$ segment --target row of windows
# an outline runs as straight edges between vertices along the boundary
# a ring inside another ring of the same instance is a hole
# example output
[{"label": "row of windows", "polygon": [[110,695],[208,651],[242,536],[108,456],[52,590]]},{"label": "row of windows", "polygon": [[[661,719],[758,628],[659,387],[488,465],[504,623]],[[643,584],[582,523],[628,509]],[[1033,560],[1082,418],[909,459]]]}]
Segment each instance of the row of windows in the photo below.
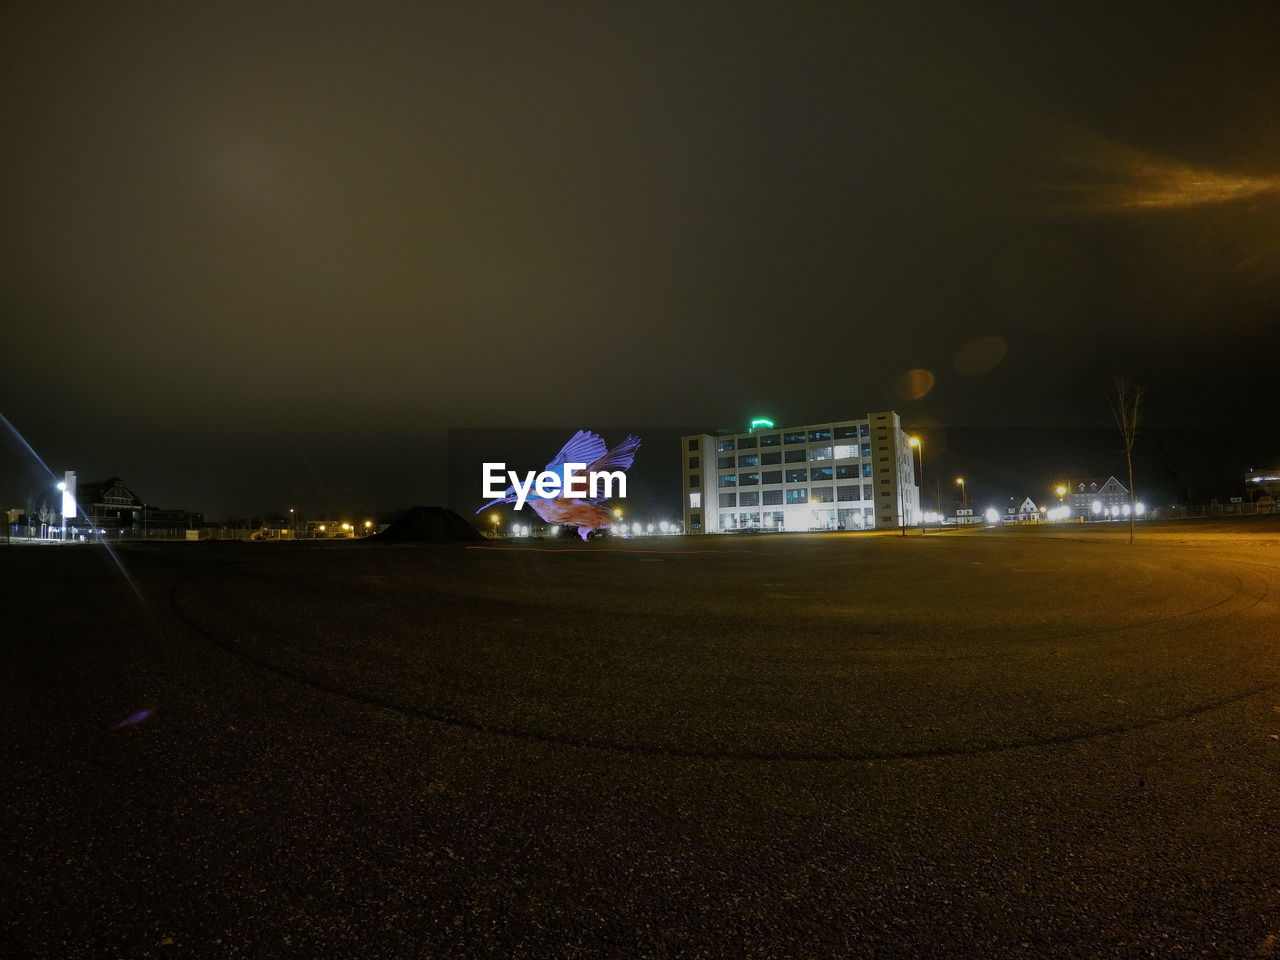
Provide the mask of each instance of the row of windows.
[{"label": "row of windows", "polygon": [[[872,474],[872,464],[864,463],[860,465],[844,465],[833,467],[794,468],[785,471],[777,470],[718,475],[717,486],[721,488],[740,486],[752,486],[762,484],[795,483],[841,479],[870,478]],[[690,487],[696,487],[700,478],[696,475],[690,475]]]},{"label": "row of windows", "polygon": [[778,490],[730,492],[719,494],[718,505],[721,509],[761,505],[768,506],[787,504],[801,504],[813,502],[854,502],[862,500],[872,500],[872,484],[860,485],[844,485]]},{"label": "row of windows", "polygon": [[[869,437],[869,424],[851,424],[830,428],[819,428],[807,431],[794,431],[781,434],[769,434],[745,436],[737,438],[724,438],[717,441],[716,450],[721,452],[777,446],[781,443],[788,445],[810,442],[826,442],[835,439],[856,439]],[[697,450],[696,441],[690,441],[689,450]]]},{"label": "row of windows", "polygon": [[[735,466],[744,467],[813,461],[854,459],[860,457],[869,458],[871,454],[871,444],[858,445],[854,444],[811,448],[807,450],[801,449],[785,451],[785,461],[784,453],[778,451],[755,454],[743,454],[717,457],[717,469],[731,469]],[[697,458],[690,458],[690,469],[698,467]]]},{"label": "row of windows", "polygon": [[[810,524],[807,528],[812,529],[815,523],[819,528],[834,529],[838,518],[840,529],[865,529],[874,526],[874,512],[871,508],[859,509],[835,509],[813,510]],[[781,529],[785,527],[785,514],[779,511],[753,512],[725,513],[719,515],[719,529],[726,530],[760,527]]]}]

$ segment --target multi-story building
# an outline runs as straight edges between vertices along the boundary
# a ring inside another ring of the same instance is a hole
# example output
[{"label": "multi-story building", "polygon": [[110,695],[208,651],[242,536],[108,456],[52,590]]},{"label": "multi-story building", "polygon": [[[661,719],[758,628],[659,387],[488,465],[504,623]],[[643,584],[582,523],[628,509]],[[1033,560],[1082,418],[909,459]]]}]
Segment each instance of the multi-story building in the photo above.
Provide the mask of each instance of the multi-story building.
[{"label": "multi-story building", "polygon": [[[1113,513],[1128,504],[1129,492],[1114,476],[1104,478],[1095,478],[1073,479],[1068,482],[1068,505],[1071,510],[1071,516],[1091,518],[1108,515],[1109,511]],[[1094,503],[1099,505],[1096,509]]]},{"label": "multi-story building", "polygon": [[915,475],[914,454],[896,412],[888,411],[852,419],[777,429],[770,420],[758,419],[744,433],[682,437],[684,529],[690,533],[714,533],[748,529],[783,531],[891,529],[919,523],[919,491]]},{"label": "multi-story building", "polygon": [[1263,497],[1270,497],[1274,499],[1280,499],[1280,468],[1275,469],[1251,471],[1245,474],[1245,489],[1249,499],[1253,500]]}]

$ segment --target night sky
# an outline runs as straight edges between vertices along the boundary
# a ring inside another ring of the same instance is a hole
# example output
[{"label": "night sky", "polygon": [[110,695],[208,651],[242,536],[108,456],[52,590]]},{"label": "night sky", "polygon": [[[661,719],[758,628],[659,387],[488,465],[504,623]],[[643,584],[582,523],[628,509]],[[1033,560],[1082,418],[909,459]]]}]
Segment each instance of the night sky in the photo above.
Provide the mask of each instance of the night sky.
[{"label": "night sky", "polygon": [[[152,504],[225,514],[444,502],[448,428],[718,426],[736,430],[762,412],[782,424],[827,421],[893,407],[930,442],[926,471],[964,472],[992,492],[1036,494],[1058,471],[1120,472],[1105,393],[1113,373],[1147,386],[1147,434],[1139,439],[1141,482],[1203,498],[1232,494],[1246,468],[1280,463],[1276,368],[1280,368],[1280,4],[804,4],[369,4],[30,4],[7,8],[0,71],[4,125],[0,284],[5,349],[0,409],[51,466],[92,480],[118,473]],[[0,447],[0,491],[13,507],[42,476],[8,436]]]}]

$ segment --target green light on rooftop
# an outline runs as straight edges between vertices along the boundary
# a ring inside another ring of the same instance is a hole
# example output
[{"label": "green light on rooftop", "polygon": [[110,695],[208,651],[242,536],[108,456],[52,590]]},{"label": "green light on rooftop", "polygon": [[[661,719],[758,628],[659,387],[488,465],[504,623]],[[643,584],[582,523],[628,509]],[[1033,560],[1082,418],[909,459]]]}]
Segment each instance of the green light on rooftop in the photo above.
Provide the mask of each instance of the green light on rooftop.
[{"label": "green light on rooftop", "polygon": [[749,432],[753,432],[757,429],[772,429],[774,426],[774,422],[766,418],[755,418],[750,421]]}]

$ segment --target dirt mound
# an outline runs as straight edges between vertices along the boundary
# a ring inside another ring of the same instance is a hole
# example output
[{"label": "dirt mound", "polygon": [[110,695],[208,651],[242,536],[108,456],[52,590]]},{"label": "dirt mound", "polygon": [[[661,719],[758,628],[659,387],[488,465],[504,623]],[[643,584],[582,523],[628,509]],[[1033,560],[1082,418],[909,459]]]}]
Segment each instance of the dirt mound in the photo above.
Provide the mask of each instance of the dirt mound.
[{"label": "dirt mound", "polygon": [[478,531],[452,510],[434,506],[417,506],[407,510],[384,530],[369,539],[378,542],[453,542],[476,541],[483,539]]}]

